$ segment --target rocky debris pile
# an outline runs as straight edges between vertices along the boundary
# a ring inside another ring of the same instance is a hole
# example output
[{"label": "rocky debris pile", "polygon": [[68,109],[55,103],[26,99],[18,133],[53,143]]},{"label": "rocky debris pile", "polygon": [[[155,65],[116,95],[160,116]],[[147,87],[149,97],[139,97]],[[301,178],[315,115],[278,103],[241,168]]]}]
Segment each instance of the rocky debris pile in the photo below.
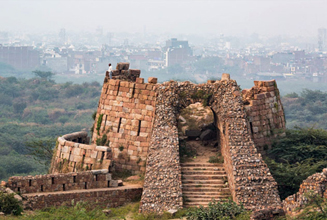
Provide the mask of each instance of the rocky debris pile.
[{"label": "rocky debris pile", "polygon": [[283,201],[283,207],[285,211],[286,212],[290,214],[294,212],[298,211],[299,208],[302,208],[307,204],[308,200],[305,195],[307,193],[313,193],[318,195],[323,198],[327,198],[327,168],[323,168],[323,172],[314,174],[310,176],[305,180],[303,182],[300,186],[300,187],[299,191],[295,194],[288,197]]},{"label": "rocky debris pile", "polygon": [[280,207],[268,207],[264,209],[260,209],[252,211],[250,218],[250,220],[272,220],[279,219],[279,217],[284,215],[285,214],[283,209]]},{"label": "rocky debris pile", "polygon": [[208,125],[202,125],[202,129],[188,130],[185,131],[185,135],[189,140],[193,140],[198,139],[196,140],[206,141],[215,140],[217,137],[217,130],[216,126],[212,123]]},{"label": "rocky debris pile", "polygon": [[14,198],[18,200],[20,203],[22,201],[22,197],[14,192],[14,191],[7,187],[7,188],[2,187],[1,186],[0,191],[6,194],[14,194]]},{"label": "rocky debris pile", "polygon": [[214,121],[212,110],[208,107],[204,107],[202,103],[198,102],[194,104],[191,104],[182,110],[180,115],[179,118],[179,131],[184,135],[189,136],[185,134],[187,131],[198,130],[211,123]]},{"label": "rocky debris pile", "polygon": [[[131,82],[135,82],[137,77],[138,78],[139,78],[141,73],[141,71],[136,69],[129,69],[129,63],[117,63],[116,70],[113,70],[112,75],[112,79],[127,81]],[[107,70],[106,75],[105,82],[107,82],[109,78],[109,73]]]}]

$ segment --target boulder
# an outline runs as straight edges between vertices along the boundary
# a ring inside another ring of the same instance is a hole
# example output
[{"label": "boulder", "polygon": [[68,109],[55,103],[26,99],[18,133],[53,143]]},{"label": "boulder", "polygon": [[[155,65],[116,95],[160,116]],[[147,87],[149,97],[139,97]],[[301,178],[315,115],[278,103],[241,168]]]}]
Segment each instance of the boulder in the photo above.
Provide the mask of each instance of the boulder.
[{"label": "boulder", "polygon": [[186,130],[185,135],[189,137],[187,138],[194,139],[200,136],[201,135],[201,131],[199,130]]},{"label": "boulder", "polygon": [[128,70],[129,69],[129,65],[131,64],[122,62],[121,63],[117,63],[116,70]]},{"label": "boulder", "polygon": [[200,136],[200,139],[203,141],[215,139],[217,137],[217,133],[210,129],[206,129],[208,130],[203,131]]}]

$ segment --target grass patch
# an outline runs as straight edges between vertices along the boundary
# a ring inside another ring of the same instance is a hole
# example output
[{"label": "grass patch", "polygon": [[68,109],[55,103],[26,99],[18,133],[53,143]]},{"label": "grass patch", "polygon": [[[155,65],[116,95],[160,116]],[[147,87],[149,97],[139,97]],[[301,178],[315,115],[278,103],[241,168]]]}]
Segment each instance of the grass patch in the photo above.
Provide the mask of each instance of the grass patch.
[{"label": "grass patch", "polygon": [[121,179],[123,180],[133,175],[131,171],[130,170],[122,169],[124,170],[114,171],[112,173],[112,178],[115,179]]},{"label": "grass patch", "polygon": [[216,156],[212,156],[210,157],[208,162],[211,163],[223,163],[224,161],[224,159],[222,155],[220,154],[222,153],[217,153],[217,155]]}]

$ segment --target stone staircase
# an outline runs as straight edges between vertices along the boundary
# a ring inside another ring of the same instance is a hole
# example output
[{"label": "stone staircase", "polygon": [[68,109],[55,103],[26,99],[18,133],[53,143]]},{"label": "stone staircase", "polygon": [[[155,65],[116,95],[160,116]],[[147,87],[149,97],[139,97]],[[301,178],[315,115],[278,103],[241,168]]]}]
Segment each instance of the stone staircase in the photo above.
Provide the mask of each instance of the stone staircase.
[{"label": "stone staircase", "polygon": [[227,181],[227,176],[223,166],[223,164],[205,163],[195,163],[189,162],[187,163],[181,163],[182,173],[183,198],[184,202],[184,207],[194,207],[202,205],[202,206],[206,207],[213,199],[217,201],[222,200],[226,200],[231,196]]}]

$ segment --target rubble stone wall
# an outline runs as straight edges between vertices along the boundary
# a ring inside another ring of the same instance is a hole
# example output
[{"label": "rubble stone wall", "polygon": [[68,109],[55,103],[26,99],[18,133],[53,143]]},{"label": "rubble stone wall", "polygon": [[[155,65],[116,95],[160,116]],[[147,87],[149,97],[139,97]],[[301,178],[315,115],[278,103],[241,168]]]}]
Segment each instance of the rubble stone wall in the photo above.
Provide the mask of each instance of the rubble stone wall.
[{"label": "rubble stone wall", "polygon": [[163,84],[159,86],[157,91],[158,95],[157,100],[155,122],[148,155],[144,188],[141,201],[140,211],[145,212],[162,212],[171,209],[177,209],[182,207],[182,184],[180,179],[181,175],[179,162],[177,120],[180,110],[191,104],[199,101],[211,107],[216,117],[216,125],[219,129],[219,133],[221,150],[225,160],[224,164],[227,172],[230,189],[233,196],[233,200],[242,204],[249,209],[266,209],[270,206],[280,210],[281,204],[280,198],[278,194],[277,185],[270,173],[260,154],[258,153],[248,129],[247,117],[239,87],[234,80],[230,80],[225,75],[224,80],[218,81],[210,81],[206,84],[201,84],[197,85],[186,82],[180,83],[172,81]]},{"label": "rubble stone wall", "polygon": [[261,154],[265,154],[266,151],[271,148],[272,140],[277,137],[285,135],[285,118],[282,104],[280,98],[279,91],[275,80],[268,81],[254,81],[255,86],[250,89],[242,91],[243,99],[248,119],[248,127],[253,140],[258,150]]},{"label": "rubble stone wall", "polygon": [[79,202],[85,202],[94,203],[99,206],[107,207],[111,208],[121,206],[125,204],[130,202],[137,201],[140,197],[142,193],[142,187],[127,187],[123,187],[115,188],[99,189],[95,189],[75,191],[60,192],[50,193],[43,193],[27,194],[23,195],[24,201],[23,200],[24,209],[28,209],[32,210],[41,209],[48,207],[65,205],[70,206]]},{"label": "rubble stone wall", "polygon": [[30,176],[16,176],[10,177],[6,185],[15,192],[18,192],[22,194],[31,193],[45,192],[66,191],[84,189],[107,188],[107,187],[118,186],[118,180],[111,180],[111,174],[106,170],[95,170],[93,171],[89,171],[74,173],[57,174],[53,174]]},{"label": "rubble stone wall", "polygon": [[100,139],[105,135],[109,141],[109,147],[111,147],[115,170],[122,170],[126,169],[132,171],[134,174],[145,173],[145,165],[150,139],[152,132],[153,121],[155,113],[156,89],[156,78],[149,78],[149,83],[144,83],[144,78],[137,78],[136,82],[132,82],[109,79],[104,83],[99,103],[93,130],[93,143]]},{"label": "rubble stone wall", "polygon": [[58,173],[76,172],[88,170],[105,169],[110,170],[111,162],[111,149],[107,146],[98,146],[94,144],[89,145],[89,139],[87,136],[87,132],[83,131],[70,134],[68,134],[58,138],[56,146],[52,160],[50,169],[49,173],[53,174]]},{"label": "rubble stone wall", "polygon": [[283,205],[285,212],[289,213],[290,214],[293,212],[297,212],[298,207],[299,208],[303,208],[305,204],[307,204],[308,200],[305,195],[307,193],[313,193],[319,195],[320,197],[327,198],[327,168],[326,168],[322,170],[324,171],[323,172],[314,174],[310,176],[305,180],[303,182],[300,186],[300,187],[299,191],[295,194],[288,197],[283,201]]}]

